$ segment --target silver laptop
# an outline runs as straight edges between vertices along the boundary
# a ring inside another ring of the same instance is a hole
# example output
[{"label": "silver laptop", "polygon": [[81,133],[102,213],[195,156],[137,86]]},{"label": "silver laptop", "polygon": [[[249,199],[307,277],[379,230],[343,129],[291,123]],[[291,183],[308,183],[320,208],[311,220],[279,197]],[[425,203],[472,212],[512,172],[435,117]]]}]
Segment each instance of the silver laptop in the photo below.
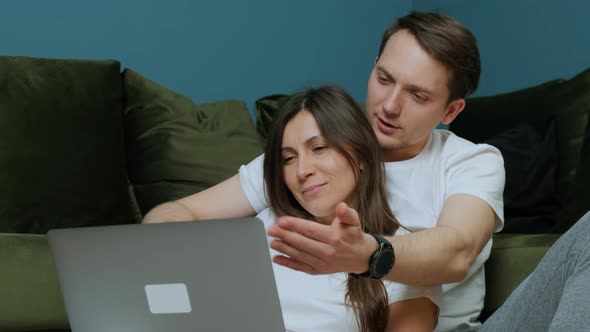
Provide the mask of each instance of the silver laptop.
[{"label": "silver laptop", "polygon": [[52,230],[47,234],[54,260],[72,332],[116,332],[249,331],[266,332],[285,331],[263,223],[255,218],[240,219],[172,223],[147,225],[141,224]]}]

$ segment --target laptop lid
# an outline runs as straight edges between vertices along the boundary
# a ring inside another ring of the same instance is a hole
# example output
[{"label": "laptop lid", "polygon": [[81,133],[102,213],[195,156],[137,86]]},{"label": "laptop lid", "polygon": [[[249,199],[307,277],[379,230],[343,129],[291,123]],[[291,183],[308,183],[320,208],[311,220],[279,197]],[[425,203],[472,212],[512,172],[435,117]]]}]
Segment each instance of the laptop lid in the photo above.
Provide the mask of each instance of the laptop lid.
[{"label": "laptop lid", "polygon": [[72,332],[136,331],[140,332],[199,331],[285,331],[263,223],[255,218],[157,224],[139,224],[50,230],[48,236]]}]

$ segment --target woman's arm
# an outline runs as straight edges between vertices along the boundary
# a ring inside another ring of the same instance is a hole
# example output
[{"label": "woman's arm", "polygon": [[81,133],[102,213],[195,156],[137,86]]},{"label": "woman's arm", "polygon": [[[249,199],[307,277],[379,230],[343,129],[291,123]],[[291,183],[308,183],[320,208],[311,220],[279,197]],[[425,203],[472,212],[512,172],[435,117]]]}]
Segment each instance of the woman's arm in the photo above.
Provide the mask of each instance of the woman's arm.
[{"label": "woman's arm", "polygon": [[256,212],[251,205],[242,188],[238,173],[230,178],[212,187],[193,195],[170,202],[164,203],[155,207],[146,214],[143,219],[142,223],[158,223],[172,221],[186,221],[227,218],[236,218],[256,215]]},{"label": "woman's arm", "polygon": [[386,329],[387,332],[412,332],[433,331],[438,321],[439,307],[429,299],[424,297],[423,297],[395,302],[389,305],[389,317]]}]

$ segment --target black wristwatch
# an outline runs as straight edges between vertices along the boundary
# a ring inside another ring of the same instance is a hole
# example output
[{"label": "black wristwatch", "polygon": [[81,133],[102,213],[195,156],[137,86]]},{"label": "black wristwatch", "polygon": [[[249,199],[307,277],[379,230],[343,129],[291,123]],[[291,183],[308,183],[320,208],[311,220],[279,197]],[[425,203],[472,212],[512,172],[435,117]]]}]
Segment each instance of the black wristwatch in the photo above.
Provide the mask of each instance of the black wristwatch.
[{"label": "black wristwatch", "polygon": [[371,256],[369,260],[369,268],[367,272],[360,274],[351,273],[352,276],[356,278],[364,278],[381,279],[389,273],[393,267],[395,262],[395,255],[394,250],[391,244],[388,240],[383,237],[379,235],[371,234],[376,240],[379,246],[375,252]]}]

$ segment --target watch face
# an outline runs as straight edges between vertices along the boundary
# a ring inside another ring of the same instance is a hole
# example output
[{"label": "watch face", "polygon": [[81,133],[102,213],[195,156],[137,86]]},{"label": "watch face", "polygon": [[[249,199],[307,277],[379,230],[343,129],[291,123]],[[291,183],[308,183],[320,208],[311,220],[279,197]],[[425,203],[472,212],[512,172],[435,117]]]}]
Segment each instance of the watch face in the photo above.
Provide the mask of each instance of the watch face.
[{"label": "watch face", "polygon": [[394,256],[393,250],[389,249],[386,249],[381,252],[375,265],[374,266],[374,277],[381,278],[388,274],[393,266],[393,262]]}]

